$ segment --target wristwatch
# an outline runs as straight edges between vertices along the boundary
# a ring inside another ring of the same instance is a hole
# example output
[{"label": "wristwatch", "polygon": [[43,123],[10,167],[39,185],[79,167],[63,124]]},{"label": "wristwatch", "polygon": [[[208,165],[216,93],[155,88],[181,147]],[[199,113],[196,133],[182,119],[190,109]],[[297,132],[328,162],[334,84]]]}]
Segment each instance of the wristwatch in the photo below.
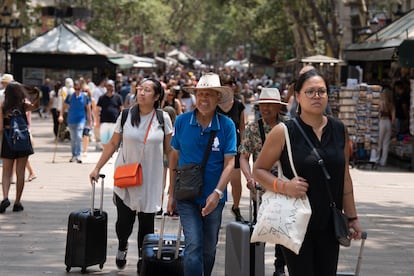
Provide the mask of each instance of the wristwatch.
[{"label": "wristwatch", "polygon": [[214,190],[219,196],[219,199],[222,199],[224,195],[224,193],[220,190],[217,188]]}]

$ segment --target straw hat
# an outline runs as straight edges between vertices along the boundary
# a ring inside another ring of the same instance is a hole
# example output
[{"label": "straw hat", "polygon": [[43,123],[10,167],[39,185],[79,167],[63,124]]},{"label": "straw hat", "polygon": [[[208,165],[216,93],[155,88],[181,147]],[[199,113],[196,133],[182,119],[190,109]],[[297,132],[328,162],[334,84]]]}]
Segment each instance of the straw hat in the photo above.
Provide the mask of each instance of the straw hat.
[{"label": "straw hat", "polygon": [[0,82],[10,83],[10,82],[14,81],[13,75],[9,74],[5,73],[7,74],[3,74],[1,78],[1,81]]},{"label": "straw hat", "polygon": [[192,93],[194,93],[198,90],[203,89],[211,89],[216,91],[220,93],[221,95],[221,99],[219,103],[220,104],[224,103],[232,99],[233,97],[233,91],[230,87],[221,85],[219,75],[214,73],[205,73],[199,80],[196,87],[183,87],[182,89]]},{"label": "straw hat", "polygon": [[261,91],[259,98],[260,99],[256,101],[255,104],[265,103],[269,103],[278,104],[287,105],[287,103],[281,101],[280,93],[278,89],[276,88],[263,88]]}]

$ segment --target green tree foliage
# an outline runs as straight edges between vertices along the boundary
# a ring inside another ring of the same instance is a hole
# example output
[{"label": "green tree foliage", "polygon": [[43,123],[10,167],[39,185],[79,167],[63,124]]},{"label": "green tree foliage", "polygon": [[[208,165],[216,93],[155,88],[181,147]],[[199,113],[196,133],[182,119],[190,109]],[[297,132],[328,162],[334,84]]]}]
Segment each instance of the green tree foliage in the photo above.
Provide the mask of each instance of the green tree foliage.
[{"label": "green tree foliage", "polygon": [[148,45],[156,45],[160,45],[162,40],[170,40],[173,38],[171,29],[168,22],[169,16],[172,12],[171,7],[162,3],[164,1],[154,0],[141,1],[139,0],[130,1],[122,0],[94,0],[91,5],[93,16],[91,20],[87,25],[88,31],[98,39],[107,44],[115,44],[120,43],[123,39],[132,40],[135,35],[142,35],[147,38]]},{"label": "green tree foliage", "polygon": [[[339,0],[182,0],[61,0],[60,4],[65,5],[88,7],[94,12],[87,24],[87,31],[96,38],[106,44],[113,46],[119,44],[133,46],[135,35],[143,37],[143,47],[142,52],[164,52],[184,44],[198,56],[212,62],[221,61],[237,57],[237,52],[243,49],[246,57],[252,53],[281,61],[295,57],[301,57],[309,55],[330,53],[336,57],[338,53],[339,43],[337,37],[338,24],[336,20],[335,5]],[[128,47],[128,51],[134,53],[134,47]]]}]

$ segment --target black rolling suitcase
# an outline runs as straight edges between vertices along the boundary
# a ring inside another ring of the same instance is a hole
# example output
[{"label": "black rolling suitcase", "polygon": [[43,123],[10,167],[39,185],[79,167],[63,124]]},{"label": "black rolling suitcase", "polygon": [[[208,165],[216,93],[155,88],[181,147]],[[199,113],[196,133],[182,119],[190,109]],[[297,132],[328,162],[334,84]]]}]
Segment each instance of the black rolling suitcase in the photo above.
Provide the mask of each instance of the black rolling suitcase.
[{"label": "black rolling suitcase", "polygon": [[101,181],[101,195],[100,208],[98,209],[94,208],[95,189],[95,185],[97,181],[93,181],[92,186],[92,201],[91,208],[87,209],[84,209],[70,213],[68,223],[65,260],[66,270],[68,273],[72,267],[81,267],[82,273],[86,273],[86,268],[93,265],[98,265],[101,270],[106,260],[107,242],[107,213],[103,211],[104,179],[105,175],[100,175]]},{"label": "black rolling suitcase", "polygon": [[[265,243],[257,242],[251,244],[250,240],[254,225],[253,226],[252,211],[252,196],[250,200],[249,217],[250,221],[246,223],[238,222],[231,222],[227,225],[226,230],[225,264],[225,276],[231,276],[235,275],[242,276],[265,276],[265,270],[264,258],[265,250]],[[256,190],[257,199],[257,203],[259,206],[260,191]]]},{"label": "black rolling suitcase", "polygon": [[155,276],[153,275],[162,276],[180,276],[184,275],[183,266],[183,257],[185,245],[184,236],[181,234],[182,230],[182,226],[180,222],[178,222],[178,234],[165,234],[165,222],[167,215],[163,215],[159,234],[147,234],[144,238],[142,252],[142,266],[139,275],[142,276]]}]

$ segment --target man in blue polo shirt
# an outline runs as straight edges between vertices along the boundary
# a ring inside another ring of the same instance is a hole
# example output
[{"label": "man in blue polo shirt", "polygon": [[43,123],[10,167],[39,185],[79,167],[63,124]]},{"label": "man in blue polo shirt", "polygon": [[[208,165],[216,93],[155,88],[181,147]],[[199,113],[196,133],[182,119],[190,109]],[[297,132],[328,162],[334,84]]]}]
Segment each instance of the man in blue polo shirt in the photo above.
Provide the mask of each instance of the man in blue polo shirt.
[{"label": "man in blue polo shirt", "polygon": [[[234,123],[228,117],[220,115],[215,111],[218,104],[229,100],[233,97],[232,91],[229,87],[221,86],[219,76],[213,73],[208,73],[201,77],[196,87],[184,87],[187,91],[195,93],[196,99],[196,109],[178,116],[175,124],[175,128],[171,142],[173,149],[170,159],[170,170],[171,180],[169,189],[168,212],[178,211],[181,221],[186,241],[186,249],[184,253],[184,275],[201,276],[210,276],[213,269],[219,232],[222,219],[222,213],[227,196],[226,186],[230,179],[231,173],[234,167],[234,157],[236,153],[236,135]],[[203,193],[201,197],[189,200],[175,200],[174,195],[175,173],[174,168],[191,163],[201,163],[207,146],[211,131],[216,131],[211,148],[210,154],[205,168]]]},{"label": "man in blue polo shirt", "polygon": [[70,132],[71,144],[72,157],[69,162],[83,163],[80,157],[82,145],[82,135],[85,125],[91,127],[91,107],[90,100],[86,93],[81,90],[81,86],[79,81],[74,82],[74,92],[66,97],[62,108],[62,112],[58,119],[59,123],[62,123],[64,119],[62,113],[63,115],[67,109],[67,121]]}]

